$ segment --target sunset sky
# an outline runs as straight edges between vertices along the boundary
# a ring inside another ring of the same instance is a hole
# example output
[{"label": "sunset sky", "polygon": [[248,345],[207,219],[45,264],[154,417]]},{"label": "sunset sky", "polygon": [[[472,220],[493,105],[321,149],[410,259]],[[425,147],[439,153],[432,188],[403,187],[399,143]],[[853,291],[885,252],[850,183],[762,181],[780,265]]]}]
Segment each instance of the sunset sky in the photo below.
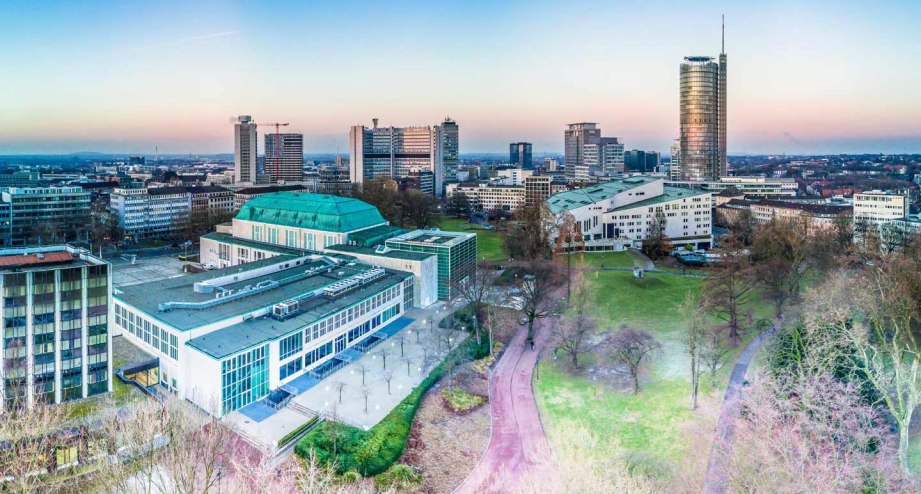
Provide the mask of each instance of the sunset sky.
[{"label": "sunset sky", "polygon": [[289,130],[304,133],[306,153],[347,151],[348,127],[379,117],[382,125],[436,125],[448,114],[461,126],[461,152],[507,152],[509,141],[531,141],[536,152],[561,152],[565,123],[587,121],[600,122],[605,135],[623,137],[627,147],[667,151],[678,130],[678,69],[684,55],[719,55],[721,13],[727,17],[729,153],[921,152],[921,1],[849,2],[524,1],[384,2],[319,1],[293,2],[28,2],[0,2],[0,154],[77,152],[152,153],[206,153],[233,152],[232,119],[239,114],[251,114],[257,122],[291,122]]}]

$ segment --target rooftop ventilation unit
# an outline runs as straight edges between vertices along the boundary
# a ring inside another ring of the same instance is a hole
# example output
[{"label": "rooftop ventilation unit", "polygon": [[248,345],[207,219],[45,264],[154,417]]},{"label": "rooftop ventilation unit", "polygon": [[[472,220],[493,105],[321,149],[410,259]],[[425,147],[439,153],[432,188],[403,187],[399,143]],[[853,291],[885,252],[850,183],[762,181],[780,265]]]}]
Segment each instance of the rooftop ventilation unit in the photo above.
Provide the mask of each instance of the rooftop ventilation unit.
[{"label": "rooftop ventilation unit", "polygon": [[273,318],[282,320],[298,312],[299,308],[299,304],[298,300],[288,300],[274,305],[272,311]]}]

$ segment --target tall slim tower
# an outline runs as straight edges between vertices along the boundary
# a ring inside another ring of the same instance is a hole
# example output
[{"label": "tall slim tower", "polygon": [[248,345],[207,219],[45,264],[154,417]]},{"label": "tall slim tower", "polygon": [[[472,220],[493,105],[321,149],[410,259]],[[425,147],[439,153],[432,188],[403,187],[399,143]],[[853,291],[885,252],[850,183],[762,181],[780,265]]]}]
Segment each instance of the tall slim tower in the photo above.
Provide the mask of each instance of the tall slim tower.
[{"label": "tall slim tower", "polygon": [[447,116],[441,126],[442,130],[442,142],[443,166],[443,182],[456,182],[459,159],[459,129],[457,123]]},{"label": "tall slim tower", "polygon": [[252,121],[252,117],[247,115],[238,116],[238,121],[235,125],[235,146],[234,169],[235,180],[237,183],[246,182],[254,182],[256,177],[257,159],[257,127],[256,123]]},{"label": "tall slim tower", "polygon": [[719,110],[718,121],[719,129],[720,177],[728,175],[727,140],[727,56],[725,52],[725,15],[722,19],[721,46],[721,52],[719,58],[719,96],[718,100]]},{"label": "tall slim tower", "polygon": [[265,173],[270,176],[276,181],[303,181],[303,135],[296,133],[266,133],[264,137],[265,145]]},{"label": "tall slim tower", "polygon": [[680,67],[680,149],[681,180],[694,181],[713,181],[727,174],[726,141],[726,96],[727,92],[726,53],[722,52],[717,63],[712,57],[700,56],[686,57]]}]

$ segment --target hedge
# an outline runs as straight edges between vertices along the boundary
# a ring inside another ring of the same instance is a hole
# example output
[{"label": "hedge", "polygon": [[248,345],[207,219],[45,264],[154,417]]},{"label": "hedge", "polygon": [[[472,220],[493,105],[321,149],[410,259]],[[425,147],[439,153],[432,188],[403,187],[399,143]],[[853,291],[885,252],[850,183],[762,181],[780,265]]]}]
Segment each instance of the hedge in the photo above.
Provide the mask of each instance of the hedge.
[{"label": "hedge", "polygon": [[281,438],[278,443],[279,448],[283,447],[296,437],[302,432],[308,428],[314,425],[319,420],[319,416],[314,416],[304,424],[298,427]]},{"label": "hedge", "polygon": [[[431,371],[431,373],[378,424],[366,431],[350,426],[331,421],[325,421],[298,441],[294,450],[296,454],[304,458],[309,457],[312,450],[319,462],[327,463],[333,462],[338,472],[342,473],[354,469],[366,476],[373,476],[384,472],[394,465],[402,454],[411,428],[413,419],[425,393],[444,375],[444,361]],[[461,359],[479,359],[490,353],[485,337],[479,346],[474,337],[468,337],[464,344],[451,352]]]}]

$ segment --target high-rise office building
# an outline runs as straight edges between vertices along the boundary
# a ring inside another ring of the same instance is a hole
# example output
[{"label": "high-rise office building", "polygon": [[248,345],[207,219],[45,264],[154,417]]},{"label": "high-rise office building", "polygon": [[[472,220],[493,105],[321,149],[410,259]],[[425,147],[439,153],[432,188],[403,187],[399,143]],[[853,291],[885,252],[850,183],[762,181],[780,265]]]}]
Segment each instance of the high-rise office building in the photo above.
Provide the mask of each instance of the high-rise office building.
[{"label": "high-rise office building", "polygon": [[510,156],[509,161],[512,165],[522,169],[527,168],[533,168],[532,157],[532,144],[525,142],[510,143]]},{"label": "high-rise office building", "polygon": [[670,150],[669,179],[675,181],[681,180],[681,162],[680,158],[681,148],[680,139],[675,139],[672,144]]},{"label": "high-rise office building", "polygon": [[726,110],[727,59],[724,44],[718,62],[711,57],[701,56],[686,57],[680,68],[680,148],[681,180],[690,181],[714,181],[727,174],[726,129],[727,125]]},{"label": "high-rise office building", "polygon": [[424,184],[426,180],[418,180],[427,172],[431,173],[434,194],[441,197],[444,182],[443,131],[442,126],[406,127],[378,127],[378,121],[375,117],[372,129],[361,125],[353,126],[350,131],[350,173],[353,183],[363,183],[379,176],[384,176],[399,181],[410,178]]},{"label": "high-rise office building", "polygon": [[41,402],[53,404],[105,393],[112,389],[112,352],[109,327],[109,309],[112,298],[111,265],[89,254],[86,250],[63,245],[52,246],[6,249],[0,255],[0,280],[4,303],[0,346],[3,352],[3,363],[0,367],[0,410],[16,402],[20,404]]},{"label": "high-rise office building", "polygon": [[591,145],[597,145],[601,137],[601,130],[596,123],[583,122],[570,124],[564,132],[564,158],[565,174],[567,181],[571,182],[588,180],[589,174],[589,166],[586,162],[586,148],[587,144],[591,155]]},{"label": "high-rise office building", "polygon": [[257,126],[250,115],[238,116],[238,121],[235,125],[235,149],[234,166],[235,180],[239,183],[255,182],[256,178],[257,164]]},{"label": "high-rise office building", "polygon": [[265,144],[265,159],[264,163],[265,173],[277,181],[301,181],[303,177],[303,135],[296,133],[267,133],[264,138]]},{"label": "high-rise office building", "polygon": [[443,175],[443,182],[453,182],[457,181],[457,175],[459,160],[459,131],[457,123],[447,116],[441,126],[442,130],[442,143]]},{"label": "high-rise office building", "polygon": [[568,182],[582,182],[590,180],[593,173],[607,175],[623,172],[624,145],[615,137],[601,137],[601,130],[596,123],[584,123],[570,124],[564,133],[565,147],[565,175]]}]

